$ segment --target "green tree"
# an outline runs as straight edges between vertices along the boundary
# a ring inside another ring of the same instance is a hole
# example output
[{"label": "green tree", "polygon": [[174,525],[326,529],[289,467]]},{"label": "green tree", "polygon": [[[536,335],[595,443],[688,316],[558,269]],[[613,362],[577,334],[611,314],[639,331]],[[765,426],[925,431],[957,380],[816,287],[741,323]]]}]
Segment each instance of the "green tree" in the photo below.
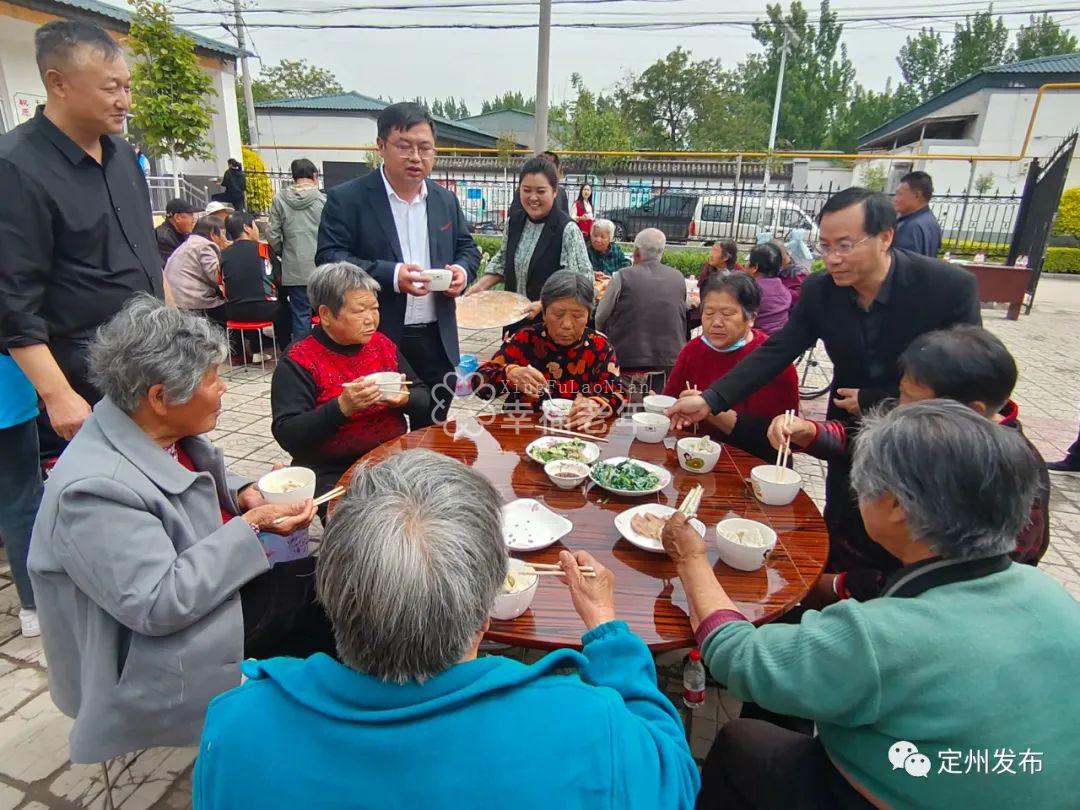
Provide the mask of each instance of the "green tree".
[{"label": "green tree", "polygon": [[[307,98],[342,93],[344,89],[331,71],[310,64],[304,59],[295,60],[283,59],[277,64],[264,69],[260,73],[252,82],[252,95],[255,102],[285,99]],[[238,77],[236,84],[236,92],[241,133],[244,140],[250,142],[249,124],[243,97],[242,86]]]},{"label": "green tree", "polygon": [[800,40],[789,48],[782,98],[777,143],[798,148],[816,148],[822,145],[841,111],[848,102],[854,85],[854,67],[841,40],[842,25],[826,0],[821,5],[817,25],[809,23],[807,11],[799,1],[795,0],[786,15],[779,4],[767,6],[767,19],[754,23],[753,37],[765,47],[765,53],[751,56],[741,67],[743,94],[751,98],[764,100],[771,108],[775,95],[785,29],[790,29]]},{"label": "green tree", "polygon": [[531,113],[535,113],[535,97],[526,97],[519,91],[508,91],[491,99],[482,100],[480,113],[484,114],[504,109],[514,109]]},{"label": "green tree", "polygon": [[174,189],[179,194],[178,158],[210,157],[212,151],[206,136],[212,124],[210,98],[214,93],[210,77],[201,69],[195,51],[195,41],[176,30],[170,10],[158,0],[135,0],[127,42],[135,59],[131,72],[132,98],[132,123],[142,134],[147,151],[154,156],[169,155],[173,169]]},{"label": "green tree", "polygon": [[771,108],[766,100],[749,96],[738,89],[738,77],[734,74],[726,74],[719,86],[704,93],[689,131],[689,148],[698,151],[760,151],[767,147],[771,115]]},{"label": "green tree", "polygon": [[906,99],[892,89],[891,82],[887,82],[884,92],[879,93],[856,84],[850,100],[838,113],[825,143],[825,147],[847,153],[853,153],[857,150],[859,137],[892,118],[908,107]]},{"label": "green tree", "polygon": [[863,187],[876,191],[884,191],[887,180],[887,170],[883,167],[864,164],[859,172],[859,185]]},{"label": "green tree", "polygon": [[691,126],[706,97],[719,86],[721,71],[719,60],[692,61],[690,53],[679,46],[665,57],[648,67],[638,76],[632,77],[616,90],[616,98],[631,127],[636,145],[643,148],[676,150],[685,148],[689,142]]},{"label": "green tree", "polygon": [[[550,111],[550,129],[560,144],[566,149],[596,151],[625,151],[632,148],[631,138],[626,124],[613,100],[601,95],[596,95],[586,87],[580,75],[574,72],[571,77],[571,85],[576,93],[574,98]],[[595,163],[596,168],[607,168],[613,161],[608,158]]]},{"label": "green tree", "polygon": [[916,35],[907,37],[904,44],[900,49],[897,61],[901,71],[902,83],[899,93],[910,104],[915,104],[939,94],[949,86],[950,46],[946,45],[941,35],[932,28],[924,28]]},{"label": "green tree", "polygon": [[949,86],[989,66],[1008,61],[1008,50],[1009,32],[1001,16],[994,18],[991,5],[988,11],[976,13],[973,17],[965,18],[964,23],[956,25],[949,61],[948,82]]},{"label": "green tree", "polygon": [[1013,60],[1018,61],[1054,55],[1075,53],[1079,50],[1077,37],[1065,30],[1045,12],[1041,17],[1029,16],[1030,26],[1021,26],[1017,34],[1015,47],[1011,49],[1010,54]]}]

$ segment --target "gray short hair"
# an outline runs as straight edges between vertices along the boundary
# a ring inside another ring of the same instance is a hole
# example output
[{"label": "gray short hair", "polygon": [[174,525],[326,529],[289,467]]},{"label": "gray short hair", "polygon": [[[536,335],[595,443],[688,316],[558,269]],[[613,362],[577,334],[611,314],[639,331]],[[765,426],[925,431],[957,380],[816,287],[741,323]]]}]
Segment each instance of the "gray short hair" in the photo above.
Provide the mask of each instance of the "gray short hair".
[{"label": "gray short hair", "polygon": [[591,229],[593,231],[606,231],[609,237],[613,239],[615,228],[614,223],[608,219],[601,218],[594,220]]},{"label": "gray short hair", "polygon": [[649,260],[660,259],[663,255],[666,244],[666,237],[662,230],[655,228],[646,228],[637,234],[634,241],[635,248],[643,260]]},{"label": "gray short hair", "polygon": [[100,329],[89,349],[89,375],[94,385],[123,411],[130,414],[136,410],[152,386],[162,384],[168,404],[182,404],[190,400],[209,369],[225,361],[228,355],[228,344],[221,329],[202,316],[169,306],[144,292],[132,298],[122,310]]},{"label": "gray short hair", "polygon": [[394,455],[380,464],[359,466],[344,497],[331,516],[322,545],[317,570],[317,591],[333,626],[338,654],[347,666],[393,683],[421,681],[443,672],[461,659],[486,620],[507,571],[508,560],[502,533],[502,500],[492,485],[480,474],[457,461],[427,450],[413,450]]},{"label": "gray short hair", "polygon": [[318,313],[320,306],[326,306],[335,317],[340,311],[345,302],[345,297],[348,292],[355,290],[366,290],[378,295],[380,288],[379,283],[366,272],[354,264],[344,261],[321,265],[314,270],[308,283],[308,295],[313,312]]},{"label": "gray short hair", "polygon": [[583,305],[591,312],[595,302],[595,292],[592,278],[581,273],[568,270],[561,270],[552,274],[544,284],[541,290],[541,300],[542,308],[546,310],[548,306],[558,300],[573,298]]},{"label": "gray short hair", "polygon": [[886,414],[876,413],[865,418],[857,439],[852,472],[852,486],[859,499],[873,499],[887,492],[895,496],[904,510],[911,535],[929,544],[939,556],[951,559],[979,558],[1013,551],[1018,533],[1028,523],[1038,480],[1038,462],[1019,432],[996,424],[956,401],[936,399],[900,406]]}]

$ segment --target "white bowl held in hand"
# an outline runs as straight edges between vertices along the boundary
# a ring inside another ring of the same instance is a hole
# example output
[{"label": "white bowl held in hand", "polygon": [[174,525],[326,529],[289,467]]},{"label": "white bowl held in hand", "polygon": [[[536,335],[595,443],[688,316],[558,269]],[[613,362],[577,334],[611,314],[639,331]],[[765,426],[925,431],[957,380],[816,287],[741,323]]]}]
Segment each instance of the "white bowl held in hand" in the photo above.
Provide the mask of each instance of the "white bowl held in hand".
[{"label": "white bowl held in hand", "polygon": [[702,474],[710,472],[714,469],[722,453],[722,445],[706,436],[681,438],[677,443],[676,450],[680,466],[687,471]]},{"label": "white bowl held in hand", "polygon": [[774,465],[758,465],[751,470],[751,483],[756,498],[764,504],[781,506],[790,504],[794,500],[800,489],[802,482],[801,476],[793,470],[786,467]]},{"label": "white bowl held in hand", "polygon": [[314,471],[308,468],[300,467],[286,467],[266,474],[259,479],[257,486],[266,501],[273,504],[289,504],[300,503],[315,496],[316,476]]},{"label": "white bowl held in hand", "polygon": [[581,484],[590,473],[590,466],[584,463],[565,459],[552,461],[545,464],[544,469],[550,480],[558,487],[562,489],[571,489]]},{"label": "white bowl held in hand", "polygon": [[527,563],[515,558],[508,558],[508,573],[514,580],[514,586],[512,590],[506,580],[497,595],[489,615],[498,620],[514,620],[529,609],[535,597],[539,579]]},{"label": "white bowl held in hand", "polygon": [[561,398],[548,399],[543,401],[541,406],[542,412],[547,421],[554,425],[561,425],[565,422],[573,405],[573,401],[569,399]]},{"label": "white bowl held in hand", "polygon": [[395,372],[378,372],[366,375],[363,379],[367,382],[373,383],[379,387],[380,393],[380,399],[384,400],[401,392],[401,373]]},{"label": "white bowl held in hand", "polygon": [[435,292],[444,291],[450,288],[452,281],[452,271],[447,269],[427,269],[422,272],[429,279],[427,284],[429,291]]},{"label": "white bowl held in hand", "polygon": [[643,397],[643,404],[646,412],[663,415],[665,411],[676,403],[676,398],[664,395],[659,395],[654,394]]},{"label": "white bowl held in hand", "polygon": [[773,529],[756,521],[740,518],[729,518],[718,523],[715,528],[716,543],[721,560],[730,567],[743,571],[754,571],[762,567],[768,554],[777,544],[777,534]]},{"label": "white bowl held in hand", "polygon": [[662,441],[667,434],[670,424],[670,419],[665,415],[646,412],[634,414],[632,418],[634,434],[635,438],[646,443],[657,443]]}]

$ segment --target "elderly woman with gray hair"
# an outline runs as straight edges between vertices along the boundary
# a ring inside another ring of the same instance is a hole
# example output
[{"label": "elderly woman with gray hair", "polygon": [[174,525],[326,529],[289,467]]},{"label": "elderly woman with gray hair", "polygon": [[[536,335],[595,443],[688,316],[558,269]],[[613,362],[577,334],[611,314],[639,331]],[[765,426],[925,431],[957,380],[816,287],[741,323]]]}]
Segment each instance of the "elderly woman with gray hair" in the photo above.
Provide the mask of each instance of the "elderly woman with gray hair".
[{"label": "elderly woman with gray hair", "polygon": [[622,268],[630,265],[631,261],[624,253],[619,245],[613,242],[615,227],[611,220],[601,218],[594,221],[589,236],[589,242],[587,249],[590,262],[595,273],[609,277]]},{"label": "elderly woman with gray hair", "polygon": [[207,320],[140,295],[101,330],[89,353],[92,379],[104,395],[54,468],[47,484],[32,538],[29,562],[47,661],[51,695],[59,709],[76,719],[69,738],[72,761],[97,762],[141,748],[192,744],[198,737],[207,703],[213,696],[240,683],[240,658],[333,650],[329,626],[314,593],[311,558],[270,566],[258,533],[288,534],[307,525],[315,513],[310,502],[288,506],[266,504],[250,480],[227,473],[221,453],[202,436],[215,428],[225,387],[217,368],[227,355],[225,336]]},{"label": "elderly woman with gray hair", "polygon": [[503,343],[488,362],[482,364],[473,380],[478,396],[508,395],[507,403],[520,403],[538,410],[543,399],[549,397],[572,399],[574,403],[569,414],[568,424],[572,427],[583,427],[618,414],[626,401],[620,378],[618,360],[607,338],[587,325],[594,306],[594,290],[591,278],[572,271],[558,271],[547,280],[541,293],[542,316],[540,322],[520,329]]},{"label": "elderly woman with gray hair", "polygon": [[[800,623],[755,627],[742,616],[716,579],[699,536],[676,516],[661,538],[687,591],[696,636],[711,674],[736,696],[775,712],[815,720],[819,736],[811,738],[758,720],[737,720],[722,729],[705,764],[698,808],[803,807],[1061,807],[1075,805],[1075,766],[1080,750],[1073,724],[1062,719],[1080,716],[1080,696],[1067,685],[1080,669],[1080,604],[1046,573],[1009,560],[1019,531],[1028,520],[1038,481],[1038,464],[1022,437],[955,401],[929,400],[865,419],[854,456],[852,483],[869,536],[905,564],[887,582],[881,598],[861,603],[850,600],[803,614]],[[1038,777],[1020,767],[1023,750],[1039,753]],[[998,759],[976,765],[975,756],[987,749],[999,752]],[[1009,751],[1012,776],[996,769]]]},{"label": "elderly woman with gray hair", "polygon": [[[307,337],[293,344],[275,370],[271,386],[272,432],[279,444],[293,456],[293,462],[316,470],[319,491],[331,488],[350,465],[373,448],[408,431],[410,421],[417,426],[431,424],[431,394],[395,344],[379,330],[379,284],[362,269],[345,261],[317,267],[308,282],[308,299],[321,321]],[[372,380],[371,375],[382,373],[401,383]]]},{"label": "elderly woman with gray hair", "polygon": [[[569,601],[583,622],[582,650],[558,649],[531,666],[500,656],[479,657],[478,651],[497,592],[504,587],[508,562],[502,532],[500,495],[482,475],[456,461],[425,450],[412,450],[359,469],[334,512],[324,539],[318,573],[319,593],[333,624],[340,663],[326,656],[243,663],[247,683],[210,704],[192,789],[196,808],[407,807],[591,810],[600,807],[658,810],[692,807],[700,780],[677,712],[658,687],[650,650],[616,617],[612,574],[585,552],[560,554]],[[586,579],[579,566],[591,565],[597,576]],[[550,580],[539,587],[562,587]]]}]

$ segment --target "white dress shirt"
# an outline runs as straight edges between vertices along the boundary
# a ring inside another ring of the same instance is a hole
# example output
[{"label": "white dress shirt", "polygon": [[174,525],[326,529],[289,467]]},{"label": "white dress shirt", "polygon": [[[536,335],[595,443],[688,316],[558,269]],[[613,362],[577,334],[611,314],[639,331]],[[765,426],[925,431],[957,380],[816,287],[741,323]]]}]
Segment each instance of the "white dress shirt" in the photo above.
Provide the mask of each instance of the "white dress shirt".
[{"label": "white dress shirt", "polygon": [[[386,190],[395,225],[404,263],[417,265],[425,269],[430,269],[430,251],[428,231],[427,202],[428,191],[426,181],[422,184],[420,193],[409,203],[395,192],[386,177],[385,172],[380,169]],[[404,325],[418,325],[435,322],[437,318],[434,295],[430,293],[424,296],[407,295],[407,301]],[[395,269],[394,290],[400,293],[397,276],[400,266]]]}]

